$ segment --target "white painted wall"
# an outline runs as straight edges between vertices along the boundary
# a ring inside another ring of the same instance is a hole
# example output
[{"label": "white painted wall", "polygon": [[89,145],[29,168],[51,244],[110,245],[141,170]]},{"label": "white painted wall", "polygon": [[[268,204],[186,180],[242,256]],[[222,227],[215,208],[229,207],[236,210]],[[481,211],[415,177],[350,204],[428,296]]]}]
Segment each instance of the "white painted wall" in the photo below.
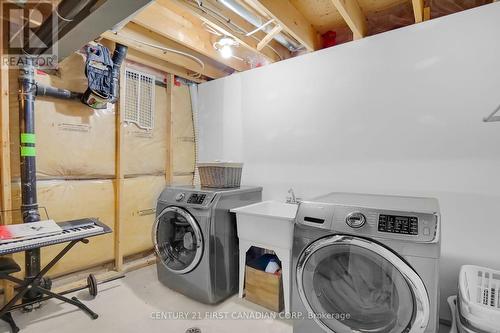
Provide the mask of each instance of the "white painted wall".
[{"label": "white painted wall", "polygon": [[264,186],[264,199],[284,200],[288,188],[293,187],[298,195],[306,198],[334,191],[430,196],[439,198],[442,212],[442,262],[441,266],[442,304],[441,317],[450,317],[444,298],[455,291],[459,266],[468,263],[486,265],[500,269],[500,123],[483,123],[482,119],[500,103],[500,2],[487,6],[371,37],[200,85],[200,161],[227,160],[244,161],[243,183]]}]

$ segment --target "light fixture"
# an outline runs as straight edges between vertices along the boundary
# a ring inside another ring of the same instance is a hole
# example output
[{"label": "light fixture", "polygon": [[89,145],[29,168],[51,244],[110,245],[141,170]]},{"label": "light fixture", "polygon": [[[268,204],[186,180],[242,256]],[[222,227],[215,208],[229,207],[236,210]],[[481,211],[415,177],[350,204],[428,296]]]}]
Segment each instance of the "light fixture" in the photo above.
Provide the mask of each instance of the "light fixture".
[{"label": "light fixture", "polygon": [[216,50],[220,52],[221,56],[226,59],[233,57],[233,47],[236,47],[240,45],[233,39],[233,38],[225,36],[223,36],[216,42],[213,45]]},{"label": "light fixture", "polygon": [[231,58],[233,54],[231,46],[227,45],[223,45],[219,50],[220,53],[222,57],[226,59]]}]

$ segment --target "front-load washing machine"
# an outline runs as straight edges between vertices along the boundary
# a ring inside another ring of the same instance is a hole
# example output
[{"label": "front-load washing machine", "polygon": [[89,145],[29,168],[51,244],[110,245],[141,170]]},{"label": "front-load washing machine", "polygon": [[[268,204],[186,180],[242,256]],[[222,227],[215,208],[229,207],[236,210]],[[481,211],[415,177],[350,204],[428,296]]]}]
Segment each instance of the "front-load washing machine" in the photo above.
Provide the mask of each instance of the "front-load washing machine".
[{"label": "front-load washing machine", "polygon": [[294,225],[292,308],[293,313],[298,319],[294,321],[294,333],[334,332],[339,333],[436,333],[438,329],[440,234],[440,214],[437,199],[409,197],[340,193],[332,193],[300,204]]},{"label": "front-load washing machine", "polygon": [[262,187],[244,187],[228,189],[201,188],[190,186],[180,186],[178,187],[167,187],[161,194],[157,203],[157,215],[153,230],[154,247],[158,258],[157,271],[159,280],[168,287],[202,303],[211,304],[217,303],[236,293],[238,289],[239,256],[238,247],[235,214],[229,213],[231,209],[261,201]]}]

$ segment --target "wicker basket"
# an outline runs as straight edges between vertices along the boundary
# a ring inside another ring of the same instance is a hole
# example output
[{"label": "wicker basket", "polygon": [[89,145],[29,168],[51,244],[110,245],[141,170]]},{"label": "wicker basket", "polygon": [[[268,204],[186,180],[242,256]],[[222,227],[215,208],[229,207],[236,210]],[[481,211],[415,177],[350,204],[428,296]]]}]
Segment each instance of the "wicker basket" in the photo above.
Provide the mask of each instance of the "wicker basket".
[{"label": "wicker basket", "polygon": [[241,182],[241,177],[243,164],[241,163],[215,162],[210,163],[201,163],[197,164],[199,172],[201,185],[202,187],[221,188],[232,188],[239,187]]}]

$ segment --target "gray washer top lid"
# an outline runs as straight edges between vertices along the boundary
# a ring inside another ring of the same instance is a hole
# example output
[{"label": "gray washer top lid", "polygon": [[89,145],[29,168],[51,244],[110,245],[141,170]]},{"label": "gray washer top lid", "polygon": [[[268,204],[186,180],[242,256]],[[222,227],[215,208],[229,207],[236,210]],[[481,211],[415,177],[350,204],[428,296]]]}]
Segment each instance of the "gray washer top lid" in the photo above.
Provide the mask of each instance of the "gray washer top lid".
[{"label": "gray washer top lid", "polygon": [[437,214],[440,212],[438,200],[434,198],[399,196],[371,194],[349,193],[335,192],[320,196],[308,201],[331,204],[360,207],[376,209],[424,213]]}]

